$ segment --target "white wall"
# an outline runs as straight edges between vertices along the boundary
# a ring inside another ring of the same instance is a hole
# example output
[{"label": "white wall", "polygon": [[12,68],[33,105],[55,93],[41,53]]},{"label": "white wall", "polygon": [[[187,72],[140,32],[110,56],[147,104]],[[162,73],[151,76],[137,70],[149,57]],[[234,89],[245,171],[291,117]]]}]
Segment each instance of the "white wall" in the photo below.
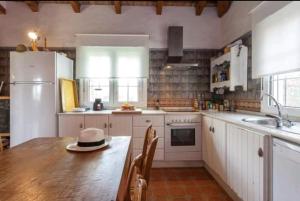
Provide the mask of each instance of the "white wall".
[{"label": "white wall", "polygon": [[131,34],[150,34],[150,48],[163,48],[167,47],[166,41],[167,37],[167,27],[171,25],[179,25],[184,27],[184,48],[219,48],[221,40],[221,19],[217,17],[215,8],[206,8],[201,16],[195,16],[195,7],[164,7],[162,16],[156,15],[154,7],[130,6],[122,6],[122,15],[116,15],[112,6],[91,5],[83,7],[82,12],[78,14],[74,12],[69,4],[58,4],[40,3],[40,11],[37,13],[33,13],[24,2],[7,2],[7,15],[0,15],[0,46],[15,46],[20,43],[29,44],[27,36],[27,32],[32,29],[38,29],[46,35],[48,40],[48,46],[55,47],[65,46],[70,47],[75,46],[74,41],[74,34],[78,33]]},{"label": "white wall", "polygon": [[251,31],[251,15],[248,13],[262,2],[260,1],[233,1],[231,6],[229,10],[221,19],[221,32],[222,36],[219,48],[223,47],[234,40],[246,33],[250,31]]}]

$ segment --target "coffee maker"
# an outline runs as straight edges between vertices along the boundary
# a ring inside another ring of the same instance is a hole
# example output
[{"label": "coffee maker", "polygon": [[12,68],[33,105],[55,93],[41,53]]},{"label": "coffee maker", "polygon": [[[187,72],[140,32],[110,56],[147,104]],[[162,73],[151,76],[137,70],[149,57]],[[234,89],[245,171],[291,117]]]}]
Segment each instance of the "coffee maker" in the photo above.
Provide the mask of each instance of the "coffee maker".
[{"label": "coffee maker", "polygon": [[103,104],[101,99],[95,99],[93,106],[93,110],[96,111],[104,110],[103,109]]}]

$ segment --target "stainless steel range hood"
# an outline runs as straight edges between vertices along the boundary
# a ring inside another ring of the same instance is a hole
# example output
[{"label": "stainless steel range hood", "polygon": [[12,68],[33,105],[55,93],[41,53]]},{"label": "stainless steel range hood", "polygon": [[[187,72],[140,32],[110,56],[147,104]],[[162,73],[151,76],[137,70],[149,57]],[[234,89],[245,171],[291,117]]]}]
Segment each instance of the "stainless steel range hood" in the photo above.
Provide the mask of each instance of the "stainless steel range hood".
[{"label": "stainless steel range hood", "polygon": [[172,26],[168,27],[168,55],[167,62],[165,66],[166,69],[173,69],[173,68],[177,69],[179,68],[184,69],[188,69],[192,67],[198,67],[198,63],[184,63],[182,62],[183,52],[183,27],[181,26]]}]

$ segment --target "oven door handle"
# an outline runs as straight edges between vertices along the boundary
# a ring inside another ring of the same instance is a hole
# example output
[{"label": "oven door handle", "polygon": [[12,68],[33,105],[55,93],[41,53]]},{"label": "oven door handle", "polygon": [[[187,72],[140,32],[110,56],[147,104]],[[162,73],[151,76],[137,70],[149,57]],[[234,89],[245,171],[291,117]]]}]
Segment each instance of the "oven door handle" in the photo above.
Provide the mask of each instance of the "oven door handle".
[{"label": "oven door handle", "polygon": [[195,122],[193,123],[166,123],[167,126],[172,127],[181,127],[190,126],[194,126],[200,123],[201,122]]}]

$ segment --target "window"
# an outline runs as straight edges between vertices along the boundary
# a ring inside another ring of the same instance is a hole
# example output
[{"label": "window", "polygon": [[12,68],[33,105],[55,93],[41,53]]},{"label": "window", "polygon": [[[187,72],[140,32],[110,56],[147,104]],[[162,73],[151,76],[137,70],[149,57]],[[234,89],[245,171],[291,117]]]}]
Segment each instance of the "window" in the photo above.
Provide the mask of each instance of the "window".
[{"label": "window", "polygon": [[91,106],[95,99],[100,98],[106,108],[111,107],[118,107],[124,103],[129,103],[139,107],[146,107],[147,101],[147,79],[149,72],[149,56],[148,58],[149,50],[145,47],[116,47],[94,46],[81,46],[76,48],[77,54],[77,59],[76,76],[80,81],[80,101],[85,105]]},{"label": "window", "polygon": [[138,107],[147,107],[147,78],[128,78],[126,79],[116,78],[114,79],[80,79],[80,94],[81,102],[85,105],[91,106],[96,99],[100,98],[104,104],[105,107],[108,108],[118,107],[124,103],[129,103],[134,105]]},{"label": "window", "polygon": [[[278,102],[279,102],[286,112],[292,116],[299,116],[300,114],[300,71],[296,71],[298,72],[286,73],[282,74],[274,75],[264,78],[264,91],[274,96]],[[264,97],[264,98],[262,102],[262,109],[264,112],[271,113],[276,113],[277,111],[275,108],[275,104],[272,100],[272,99],[268,97]]]}]

